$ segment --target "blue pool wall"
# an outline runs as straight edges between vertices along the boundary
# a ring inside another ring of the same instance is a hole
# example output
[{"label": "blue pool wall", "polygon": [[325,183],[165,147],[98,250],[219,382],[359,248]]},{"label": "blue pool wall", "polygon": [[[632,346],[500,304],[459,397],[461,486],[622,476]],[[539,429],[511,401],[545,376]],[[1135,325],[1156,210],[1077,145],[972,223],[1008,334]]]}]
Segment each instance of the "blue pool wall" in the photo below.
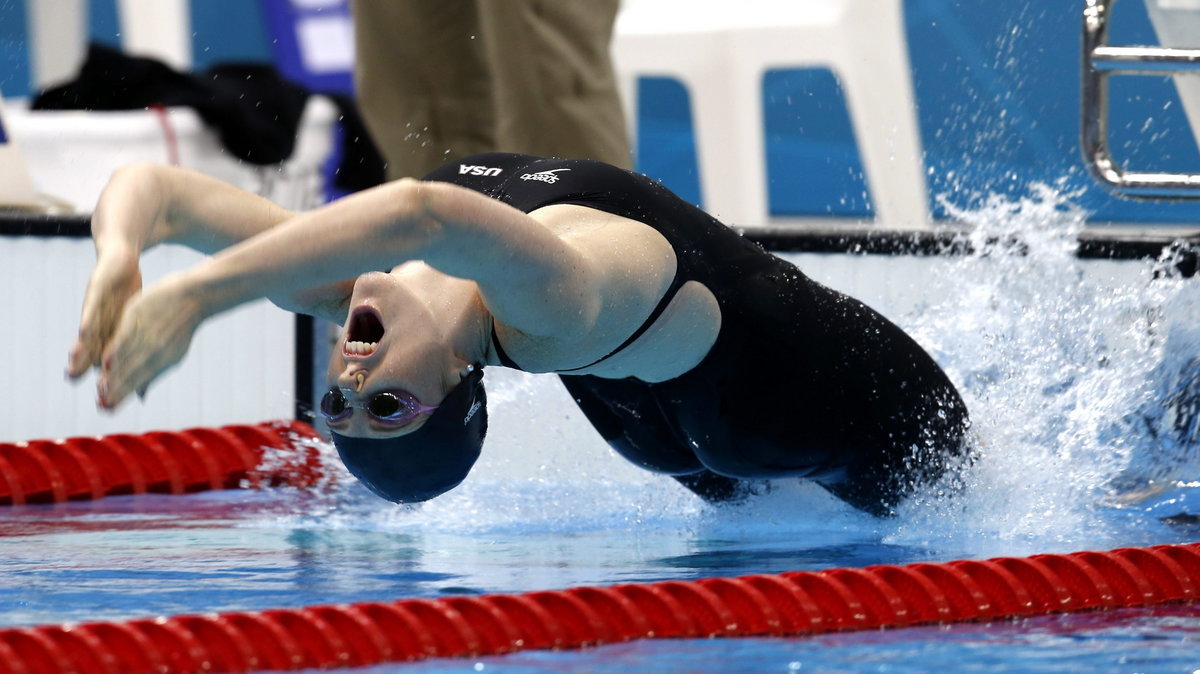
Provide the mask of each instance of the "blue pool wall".
[{"label": "blue pool wall", "polygon": [[[990,194],[1023,195],[1038,181],[1075,194],[1074,201],[1090,212],[1090,221],[1153,224],[1188,224],[1200,221],[1200,204],[1189,202],[1140,202],[1114,198],[1095,183],[1083,168],[1079,150],[1081,1],[1012,0],[990,3],[973,0],[906,0],[904,7],[921,139],[925,153],[930,208],[936,219],[948,218],[946,204],[968,209]],[[873,211],[843,97],[835,77],[825,69],[771,71],[763,77],[770,210],[774,216],[870,217]],[[1200,158],[1174,88],[1166,78],[1116,77],[1111,87],[1111,144],[1117,159],[1132,169],[1200,173]],[[287,0],[206,0],[192,3],[193,57],[197,69],[224,61],[274,61],[292,75],[304,79],[280,23],[296,12]],[[702,204],[686,88],[678,81],[647,78],[639,84],[638,169],[657,178],[690,201]],[[30,94],[25,0],[0,0],[0,88],[6,96],[18,97]],[[1111,41],[1120,44],[1153,44],[1157,42],[1141,1],[1116,2]],[[119,41],[115,0],[89,0],[90,38],[113,45]],[[306,78],[317,89],[349,89],[349,75]]]}]

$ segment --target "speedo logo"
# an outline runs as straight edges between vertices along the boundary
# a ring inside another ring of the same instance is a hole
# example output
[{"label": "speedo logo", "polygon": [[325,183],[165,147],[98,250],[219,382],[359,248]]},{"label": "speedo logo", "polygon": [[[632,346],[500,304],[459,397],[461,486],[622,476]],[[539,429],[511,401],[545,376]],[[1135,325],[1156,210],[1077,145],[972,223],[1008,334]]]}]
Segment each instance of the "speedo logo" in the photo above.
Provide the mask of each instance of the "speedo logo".
[{"label": "speedo logo", "polygon": [[477,165],[470,165],[460,164],[459,169],[459,175],[492,176],[499,176],[502,172],[502,168],[489,167]]},{"label": "speedo logo", "polygon": [[522,180],[531,181],[538,181],[553,184],[557,182],[560,178],[557,174],[563,171],[568,171],[572,169],[565,168],[524,174],[519,178]]},{"label": "speedo logo", "polygon": [[482,406],[480,402],[475,401],[469,409],[467,414],[465,417],[463,422],[464,426],[471,420],[476,413]]}]

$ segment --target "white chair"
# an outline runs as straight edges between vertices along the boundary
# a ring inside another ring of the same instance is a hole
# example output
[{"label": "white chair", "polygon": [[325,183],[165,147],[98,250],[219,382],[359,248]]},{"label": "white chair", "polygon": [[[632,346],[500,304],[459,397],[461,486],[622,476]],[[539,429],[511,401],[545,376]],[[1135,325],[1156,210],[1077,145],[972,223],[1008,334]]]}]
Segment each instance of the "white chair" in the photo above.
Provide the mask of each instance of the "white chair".
[{"label": "white chair", "polygon": [[702,193],[706,209],[730,223],[745,226],[765,226],[769,222],[761,82],[768,69],[827,67],[837,76],[846,97],[878,223],[893,227],[918,228],[930,226],[925,179],[915,112],[901,0],[626,0],[614,30],[613,55],[630,118],[634,121],[636,79],[644,75],[677,78],[690,90]]},{"label": "white chair", "polygon": [[[29,0],[28,24],[34,80],[39,88],[58,84],[73,77],[86,56],[88,8],[86,0]],[[156,58],[178,70],[187,71],[192,64],[189,0],[119,0],[118,9],[123,51],[130,54]]]},{"label": "white chair", "polygon": [[190,0],[119,0],[118,6],[120,27],[122,32],[122,49],[128,54],[155,58],[180,71],[188,71],[192,65],[192,39],[190,15]]}]

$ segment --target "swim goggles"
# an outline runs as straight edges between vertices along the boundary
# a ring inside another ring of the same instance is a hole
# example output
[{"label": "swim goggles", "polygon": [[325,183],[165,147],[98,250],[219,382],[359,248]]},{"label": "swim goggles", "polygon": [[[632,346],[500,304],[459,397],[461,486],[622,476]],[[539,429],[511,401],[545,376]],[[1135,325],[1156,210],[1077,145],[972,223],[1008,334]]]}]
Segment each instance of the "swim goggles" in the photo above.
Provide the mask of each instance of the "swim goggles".
[{"label": "swim goggles", "polygon": [[377,421],[389,425],[401,426],[409,423],[421,415],[431,413],[439,407],[424,405],[413,395],[405,391],[387,391],[374,394],[365,403],[355,404],[348,399],[342,389],[332,388],[322,396],[319,409],[327,421],[335,422],[348,417],[355,407],[361,408]]}]

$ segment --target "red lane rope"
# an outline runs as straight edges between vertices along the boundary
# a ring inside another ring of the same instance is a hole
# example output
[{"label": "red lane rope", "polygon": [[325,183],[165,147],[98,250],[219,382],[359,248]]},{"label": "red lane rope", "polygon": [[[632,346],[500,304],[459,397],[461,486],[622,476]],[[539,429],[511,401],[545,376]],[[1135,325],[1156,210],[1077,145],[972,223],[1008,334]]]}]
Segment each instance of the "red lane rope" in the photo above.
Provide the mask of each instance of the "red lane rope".
[{"label": "red lane rope", "polygon": [[[543,591],[520,594],[452,597],[96,623],[0,629],[0,673],[238,672],[370,665],[381,662],[506,653],[521,649],[570,648],[637,639],[789,635],[1018,617],[1052,613],[1195,601],[1200,593],[1200,545],[1194,544],[1073,553],[858,568]],[[0,505],[94,499],[116,494],[181,493],[246,486],[318,484],[323,476],[313,430],[300,422],[270,423],[0,444]]]},{"label": "red lane rope", "polygon": [[[324,476],[318,452],[311,440],[320,438],[312,428],[300,422],[279,421],[250,425],[231,425],[218,428],[197,428],[180,431],[158,431],[138,435],[124,434],[0,444],[0,506],[96,499],[111,495],[151,493],[181,494],[207,490],[272,485],[313,486]],[[269,450],[282,450],[272,454],[266,468],[263,459]]]},{"label": "red lane rope", "polygon": [[84,673],[235,672],[365,666],[383,662],[502,654],[524,649],[573,648],[645,638],[688,638],[789,635],[1011,618],[1056,613],[1195,601],[1200,590],[1200,543],[993,559],[829,569],[822,571],[578,588],[567,590],[337,605],[8,629],[0,630],[0,673],[32,674],[70,671]]}]

